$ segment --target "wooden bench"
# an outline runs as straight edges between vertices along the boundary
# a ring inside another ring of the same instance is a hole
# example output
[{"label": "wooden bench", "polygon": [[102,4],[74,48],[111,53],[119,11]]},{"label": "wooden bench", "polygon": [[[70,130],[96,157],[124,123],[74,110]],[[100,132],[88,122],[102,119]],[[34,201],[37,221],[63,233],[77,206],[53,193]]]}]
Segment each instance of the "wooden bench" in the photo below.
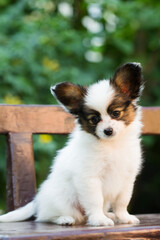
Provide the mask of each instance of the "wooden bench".
[{"label": "wooden bench", "polygon": [[[18,105],[0,105],[0,134],[5,134],[7,137],[7,175],[6,179],[7,195],[7,212],[21,206],[32,200],[36,192],[36,182],[34,164],[34,159],[32,138],[32,134],[67,134],[74,128],[73,117],[69,114],[65,113],[62,108],[58,106]],[[160,214],[153,214],[149,215],[139,215],[142,224],[136,226],[130,225],[117,225],[114,227],[97,227],[81,226],[67,227],[44,223],[36,223],[33,221],[14,223],[0,223],[0,239],[32,239],[36,240],[67,239],[138,239],[160,239]],[[143,134],[160,134],[160,107],[145,107],[143,110],[143,121],[144,125],[143,130]]]}]

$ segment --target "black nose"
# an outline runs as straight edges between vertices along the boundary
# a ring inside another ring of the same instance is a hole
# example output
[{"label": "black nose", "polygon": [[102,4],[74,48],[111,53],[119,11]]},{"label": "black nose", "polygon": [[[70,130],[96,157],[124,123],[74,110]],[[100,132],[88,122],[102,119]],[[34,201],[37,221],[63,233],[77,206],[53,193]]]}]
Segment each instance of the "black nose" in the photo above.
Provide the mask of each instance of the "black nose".
[{"label": "black nose", "polygon": [[112,128],[108,128],[104,130],[104,134],[108,136],[111,136],[113,133],[113,129]]}]

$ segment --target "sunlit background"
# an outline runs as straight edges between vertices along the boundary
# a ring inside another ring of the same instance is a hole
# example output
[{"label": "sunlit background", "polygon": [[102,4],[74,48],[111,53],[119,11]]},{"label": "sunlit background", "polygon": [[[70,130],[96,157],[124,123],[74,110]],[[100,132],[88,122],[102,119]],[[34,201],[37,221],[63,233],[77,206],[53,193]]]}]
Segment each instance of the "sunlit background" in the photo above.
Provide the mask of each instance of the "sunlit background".
[{"label": "sunlit background", "polygon": [[[152,0],[101,0],[97,1],[85,0],[71,0],[65,1],[55,0],[0,0],[0,103],[13,104],[54,104],[56,103],[49,91],[50,86],[62,81],[67,81],[84,85],[88,85],[100,79],[109,78],[113,75],[115,68],[121,64],[132,61],[140,62],[143,67],[145,83],[145,88],[141,104],[144,106],[160,106],[160,1]],[[144,165],[141,176],[137,180],[134,195],[129,208],[132,213],[160,212],[160,152],[159,145],[160,137],[148,136],[143,138],[144,160]],[[34,143],[35,163],[38,186],[47,176],[52,159],[58,149],[63,146],[66,140],[66,136],[36,135],[32,138]],[[5,136],[0,136],[0,212],[5,211]]]}]

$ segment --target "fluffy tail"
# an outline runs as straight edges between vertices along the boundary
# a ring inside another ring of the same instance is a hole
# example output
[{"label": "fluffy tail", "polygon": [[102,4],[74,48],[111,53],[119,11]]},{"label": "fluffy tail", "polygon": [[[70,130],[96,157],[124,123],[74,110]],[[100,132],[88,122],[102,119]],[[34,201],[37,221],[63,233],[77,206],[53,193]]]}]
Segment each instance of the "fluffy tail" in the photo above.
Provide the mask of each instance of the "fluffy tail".
[{"label": "fluffy tail", "polygon": [[23,207],[19,208],[15,210],[0,216],[0,222],[16,222],[26,220],[33,216],[35,213],[35,205],[34,201],[33,201],[29,203]]}]

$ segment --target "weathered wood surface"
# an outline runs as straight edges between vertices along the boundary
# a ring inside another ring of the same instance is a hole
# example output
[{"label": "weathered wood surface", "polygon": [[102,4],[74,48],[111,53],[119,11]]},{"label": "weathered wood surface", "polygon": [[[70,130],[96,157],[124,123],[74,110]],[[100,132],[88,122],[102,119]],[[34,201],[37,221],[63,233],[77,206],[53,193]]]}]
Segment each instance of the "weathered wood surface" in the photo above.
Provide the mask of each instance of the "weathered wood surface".
[{"label": "weathered wood surface", "polygon": [[[66,134],[72,131],[74,124],[73,117],[69,114],[65,112],[60,106],[55,106],[49,105],[45,106],[41,105],[0,105],[0,133],[17,132],[41,133],[62,134]],[[143,134],[160,134],[160,107],[143,107],[143,122],[144,126],[143,130]]]},{"label": "weathered wood surface", "polygon": [[158,135],[160,135],[160,107],[143,107],[142,121],[144,126],[143,129],[143,134],[149,135],[153,134]]},{"label": "weathered wood surface", "polygon": [[59,240],[67,240],[71,239],[72,240],[78,239],[91,240],[89,239],[98,240],[109,240],[113,239],[122,240],[137,239],[141,240],[156,239],[160,239],[160,214],[151,214],[149,215],[138,215],[141,221],[141,225],[116,225],[113,227],[91,227],[83,225],[70,227],[58,226],[53,224],[45,223],[38,223],[30,221],[26,222],[16,223],[0,223],[0,239],[11,240],[25,239],[26,240],[50,240],[54,239]]},{"label": "weathered wood surface", "polygon": [[36,182],[34,164],[33,146],[32,141],[32,134],[30,133],[10,133],[6,136],[8,137],[7,146],[7,178],[6,176],[7,184],[7,211],[10,211],[16,208],[20,207],[24,205],[32,200],[35,194],[36,190]]},{"label": "weathered wood surface", "polygon": [[73,123],[73,117],[69,114],[68,114],[59,106],[55,106],[49,105],[51,106],[35,105],[0,105],[0,132],[2,133],[15,132],[20,132],[41,133],[66,134],[70,132],[73,128],[74,124]]}]

